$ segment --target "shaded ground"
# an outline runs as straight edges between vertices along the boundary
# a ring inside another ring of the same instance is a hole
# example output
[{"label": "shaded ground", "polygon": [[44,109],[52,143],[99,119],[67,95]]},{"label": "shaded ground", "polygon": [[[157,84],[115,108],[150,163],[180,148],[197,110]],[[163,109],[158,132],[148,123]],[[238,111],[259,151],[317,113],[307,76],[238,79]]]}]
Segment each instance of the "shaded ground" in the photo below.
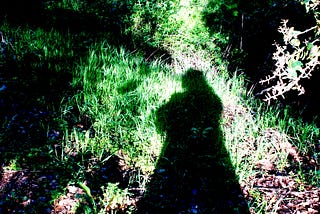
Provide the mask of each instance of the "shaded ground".
[{"label": "shaded ground", "polygon": [[[11,170],[6,167],[1,171],[0,182],[0,213],[68,213],[73,212],[77,209],[77,213],[85,213],[85,206],[93,207],[84,189],[80,187],[78,183],[75,182],[77,177],[74,172],[80,171],[79,164],[82,158],[81,154],[69,161],[70,166],[54,166],[50,167],[46,165],[47,169],[42,169],[31,171],[30,169],[16,170]],[[93,198],[102,197],[101,187],[109,183],[119,184],[120,188],[128,187],[129,175],[133,176],[135,172],[127,167],[120,155],[111,156],[108,161],[98,165],[90,155],[86,155],[85,167],[92,169],[85,173],[84,177],[78,180],[85,180],[85,185],[89,187]],[[136,198],[128,198],[125,204],[119,204],[113,207],[107,207],[107,209],[117,210],[121,212],[128,208],[135,205]],[[53,160],[37,160],[47,163]],[[135,197],[142,197],[136,193]],[[98,207],[103,205],[99,204]]]}]

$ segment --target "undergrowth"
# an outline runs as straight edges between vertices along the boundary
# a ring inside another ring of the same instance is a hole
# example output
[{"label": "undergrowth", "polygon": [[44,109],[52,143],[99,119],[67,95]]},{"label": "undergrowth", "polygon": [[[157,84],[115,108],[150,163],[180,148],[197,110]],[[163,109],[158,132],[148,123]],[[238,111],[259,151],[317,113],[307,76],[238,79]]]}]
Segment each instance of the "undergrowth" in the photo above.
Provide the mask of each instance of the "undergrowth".
[{"label": "undergrowth", "polygon": [[[110,32],[99,34],[98,38],[93,38],[85,32],[60,31],[53,28],[49,30],[30,26],[18,27],[5,22],[0,25],[6,45],[2,41],[1,46],[0,69],[9,70],[14,67],[14,71],[9,77],[0,70],[0,95],[5,95],[0,100],[0,106],[7,110],[0,117],[1,125],[0,142],[4,149],[0,149],[4,159],[1,163],[1,171],[18,171],[28,167],[34,170],[48,168],[64,171],[62,186],[53,193],[50,203],[54,203],[77,188],[83,189],[74,208],[87,213],[134,212],[136,203],[133,199],[136,194],[142,197],[153,174],[158,171],[156,167],[166,145],[166,135],[157,131],[156,118],[156,111],[175,94],[182,92],[181,77],[190,68],[202,71],[208,84],[221,100],[223,107],[221,128],[225,146],[230,157],[232,166],[226,166],[234,169],[240,186],[250,186],[250,180],[265,173],[290,175],[299,183],[319,187],[319,169],[313,164],[305,166],[313,160],[318,160],[319,152],[319,130],[315,124],[305,122],[294,115],[290,108],[279,105],[270,106],[256,99],[247,88],[245,75],[238,71],[230,71],[223,56],[229,37],[219,30],[214,33],[207,28],[202,16],[208,1],[166,1],[154,0],[122,3],[115,1],[107,1],[109,8],[101,11],[93,7],[88,11],[95,12],[102,24],[109,21],[115,24],[115,19],[104,20],[103,16],[107,10],[109,15],[114,13],[117,18],[121,10],[131,11],[119,20],[120,33],[130,37],[133,41],[123,41],[123,45],[115,45],[115,41],[110,41]],[[59,8],[81,12],[91,5],[86,1],[47,1],[48,10]],[[252,190],[247,200],[248,207],[256,213],[266,213],[269,206],[258,191]],[[145,55],[147,49],[154,50],[165,49],[170,60]],[[12,89],[16,87],[16,81],[20,81],[22,91],[32,88],[38,88],[18,102],[22,95]],[[13,148],[10,142],[22,147],[14,153],[10,153]],[[18,107],[12,112],[8,111],[10,101]],[[28,107],[26,112],[19,111],[24,104]],[[34,163],[39,157],[44,158],[45,162]],[[40,144],[34,144],[35,138]]]}]

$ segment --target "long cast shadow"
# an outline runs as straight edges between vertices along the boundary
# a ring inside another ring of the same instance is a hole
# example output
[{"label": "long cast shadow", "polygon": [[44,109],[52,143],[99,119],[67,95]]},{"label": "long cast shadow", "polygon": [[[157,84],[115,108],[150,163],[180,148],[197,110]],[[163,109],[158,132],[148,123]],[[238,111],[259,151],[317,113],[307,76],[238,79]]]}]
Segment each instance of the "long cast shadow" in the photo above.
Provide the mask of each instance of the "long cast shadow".
[{"label": "long cast shadow", "polygon": [[195,70],[188,70],[182,77],[182,84],[184,92],[173,94],[168,102],[161,106],[156,112],[157,118],[157,127],[160,134],[166,134],[165,144],[153,175],[146,191],[145,196],[140,202],[138,209],[138,213],[164,213],[169,210],[172,213],[248,213],[248,207],[242,195],[228,152],[225,148],[223,134],[220,127],[222,104],[220,99],[206,81],[205,77],[202,72]]}]

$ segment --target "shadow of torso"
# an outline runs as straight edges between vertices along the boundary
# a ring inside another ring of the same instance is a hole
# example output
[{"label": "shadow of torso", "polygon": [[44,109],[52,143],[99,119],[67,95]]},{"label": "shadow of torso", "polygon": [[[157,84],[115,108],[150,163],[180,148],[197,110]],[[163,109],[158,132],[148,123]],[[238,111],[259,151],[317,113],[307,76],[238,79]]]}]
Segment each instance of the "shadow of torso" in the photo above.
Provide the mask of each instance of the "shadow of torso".
[{"label": "shadow of torso", "polygon": [[185,92],[173,94],[169,101],[157,110],[157,126],[160,133],[166,135],[166,140],[153,175],[149,184],[145,195],[138,207],[139,213],[163,213],[167,211],[175,213],[248,213],[246,204],[243,198],[227,151],[224,145],[223,135],[220,126],[222,107],[221,101],[211,88],[207,83],[203,74],[200,71],[190,70],[182,77],[182,84]]}]

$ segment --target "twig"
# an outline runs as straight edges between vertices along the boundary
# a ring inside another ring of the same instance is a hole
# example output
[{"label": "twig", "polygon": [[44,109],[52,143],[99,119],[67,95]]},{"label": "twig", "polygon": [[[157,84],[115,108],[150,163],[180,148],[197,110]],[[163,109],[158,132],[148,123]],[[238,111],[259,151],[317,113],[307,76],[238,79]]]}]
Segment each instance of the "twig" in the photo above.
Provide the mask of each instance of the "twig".
[{"label": "twig", "polygon": [[0,31],[1,42],[5,44],[10,46],[15,53],[16,53],[16,51],[11,42],[7,42],[5,39],[2,31]]},{"label": "twig", "polygon": [[3,36],[3,34],[1,30],[0,32],[1,42],[7,44]]}]

